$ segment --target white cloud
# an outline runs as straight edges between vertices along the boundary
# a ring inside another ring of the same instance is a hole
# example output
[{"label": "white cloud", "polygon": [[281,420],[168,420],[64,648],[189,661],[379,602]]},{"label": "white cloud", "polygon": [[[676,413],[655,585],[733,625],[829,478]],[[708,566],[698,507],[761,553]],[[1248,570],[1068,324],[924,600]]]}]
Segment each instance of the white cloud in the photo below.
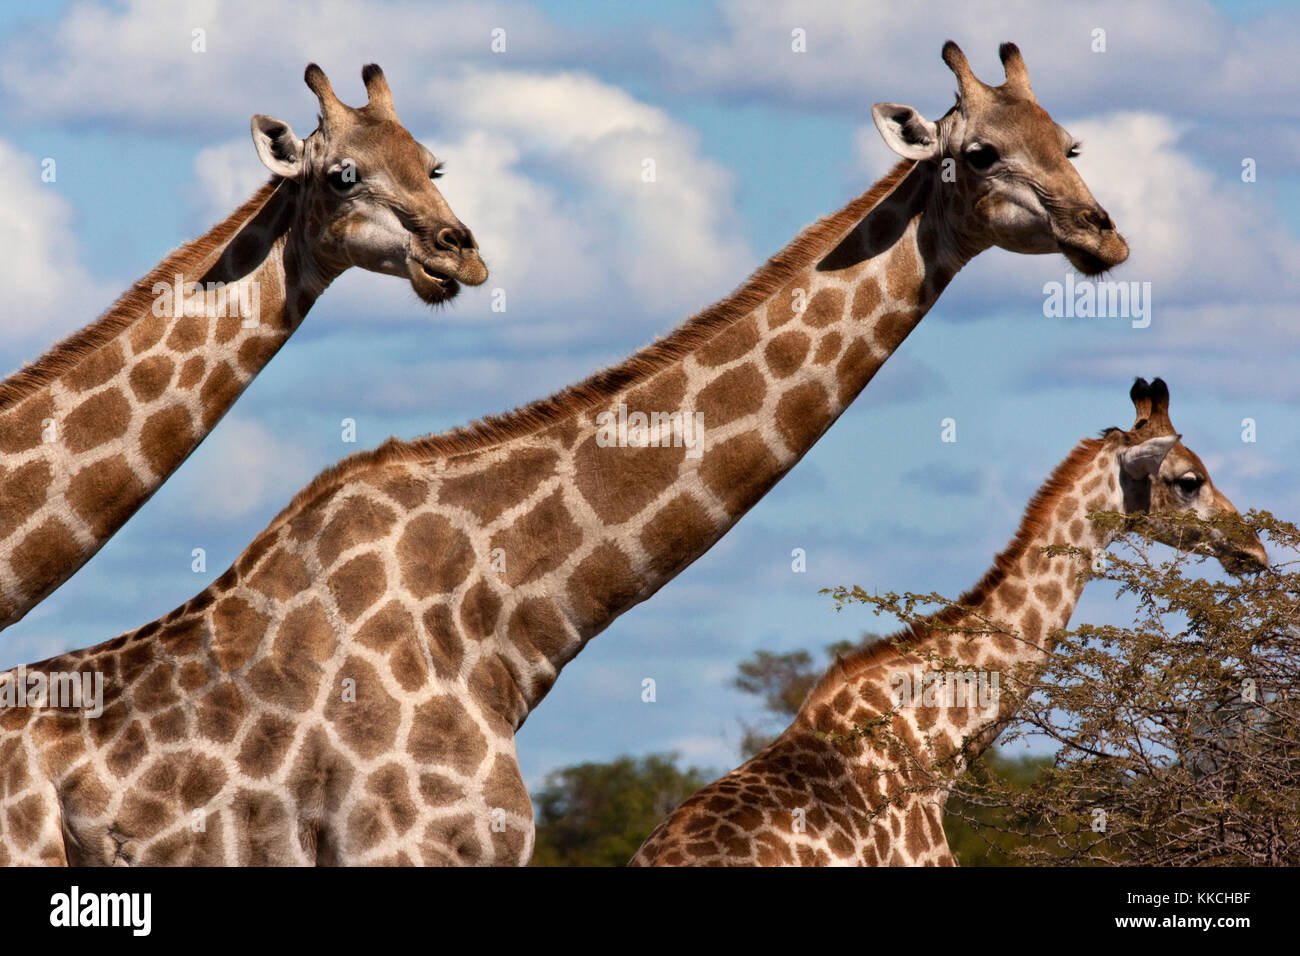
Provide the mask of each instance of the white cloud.
[{"label": "white cloud", "polygon": [[1213,306],[1196,309],[1176,307],[1159,312],[1150,329],[1121,332],[1109,339],[1093,337],[1085,349],[1074,343],[1044,353],[1040,361],[1012,376],[1008,385],[1013,393],[1023,388],[1048,389],[1125,381],[1136,374],[1159,375],[1170,382],[1193,383],[1200,392],[1226,402],[1249,403],[1242,414],[1253,414],[1254,404],[1267,402],[1300,403],[1300,384],[1295,375],[1295,309],[1289,305],[1265,306]]},{"label": "white cloud", "polygon": [[[954,79],[938,58],[941,44],[950,37],[962,45],[978,75],[996,85],[1003,77],[995,55],[1000,42],[1014,40],[1024,52],[1038,96],[1051,111],[1140,103],[1144,108],[1225,116],[1295,114],[1300,75],[1291,66],[1300,36],[1294,18],[1279,15],[1244,24],[1233,23],[1211,6],[1159,0],[1138,5],[1119,0],[1058,5],[1021,0],[954,3],[937,0],[820,4],[797,0],[726,0],[719,11],[723,29],[700,32],[696,38],[660,30],[653,41],[681,88],[706,90],[739,98],[757,97],[815,109],[864,109],[877,100],[913,103],[923,110],[950,103]],[[791,50],[791,30],[805,30],[807,53]],[[1093,30],[1106,30],[1106,52],[1093,51]]]},{"label": "white cloud", "polygon": [[[561,29],[527,2],[331,0],[310,4],[266,4],[256,0],[132,0],[116,5],[85,0],[68,8],[53,31],[43,22],[15,31],[0,56],[0,79],[11,99],[48,118],[124,123],[157,129],[210,128],[258,110],[298,109],[300,89],[288,89],[284,81],[313,59],[330,72],[341,95],[359,95],[357,54],[377,60],[403,82],[430,70],[446,77],[462,66],[528,66],[559,61],[615,64],[622,70],[654,69],[680,88],[743,98],[754,97],[815,109],[862,110],[879,99],[947,105],[953,80],[938,58],[939,47],[949,35],[963,44],[978,73],[998,81],[997,44],[1013,38],[1025,51],[1038,93],[1053,110],[1126,104],[1183,114],[1295,118],[1300,76],[1291,66],[1300,31],[1284,11],[1236,23],[1210,5],[1161,0],[1135,5],[1125,0],[1101,0],[1059,6],[1023,0],[810,3],[805,0],[724,0],[717,14],[722,28],[693,31],[638,27],[632,32],[609,28],[596,49],[586,37]],[[489,44],[495,29],[505,30],[507,52],[494,55]],[[793,29],[806,30],[807,53],[791,51]],[[1107,52],[1093,53],[1093,30],[1107,30]],[[205,30],[206,54],[192,51],[195,29]],[[399,93],[399,112],[411,106]]]},{"label": "white cloud", "polygon": [[[755,264],[748,246],[739,236],[732,212],[734,186],[728,170],[700,155],[696,135],[664,112],[639,101],[625,91],[583,73],[469,73],[457,82],[444,119],[470,132],[444,149],[451,165],[445,192],[461,218],[470,223],[495,271],[491,284],[520,290],[532,304],[563,305],[609,299],[626,302],[633,315],[694,310],[740,281]],[[653,181],[644,181],[648,161],[653,163]]]},{"label": "white cloud", "polygon": [[[74,206],[61,194],[57,180],[49,184],[41,180],[41,159],[23,153],[6,140],[0,140],[0,168],[11,171],[4,202],[0,204],[0,234],[5,236],[5,253],[0,258],[0,284],[6,299],[3,330],[6,347],[41,348],[90,320],[108,304],[111,294],[91,278],[83,266],[80,247],[74,235]],[[30,354],[13,358],[32,358]]]},{"label": "white cloud", "polygon": [[[526,63],[564,43],[528,5],[450,0],[434,6],[414,0],[387,3],[374,0],[330,0],[309,4],[270,4],[254,0],[130,0],[122,5],[82,2],[69,8],[53,30],[40,22],[13,35],[0,59],[0,80],[8,95],[42,117],[164,130],[226,128],[258,111],[283,117],[304,115],[310,98],[300,79],[305,64],[315,61],[325,68],[341,98],[358,106],[363,95],[358,73],[363,63],[373,59],[404,85],[431,69],[444,73],[459,60],[488,58],[493,28],[505,28],[511,61]],[[206,52],[194,52],[194,30],[202,30]],[[398,89],[395,96],[399,112],[409,107]]]},{"label": "white cloud", "polygon": [[742,762],[738,754],[738,741],[731,735],[721,729],[716,736],[697,734],[687,734],[671,739],[667,746],[660,749],[676,753],[681,767],[692,766],[715,771],[726,771]]},{"label": "white cloud", "polygon": [[231,415],[222,421],[173,481],[177,486],[168,490],[167,503],[183,512],[185,520],[230,521],[252,516],[258,510],[277,510],[315,473],[315,466],[304,450],[287,441],[282,427],[274,432],[261,424]]},{"label": "white cloud", "polygon": [[269,179],[269,172],[256,156],[251,136],[199,150],[194,162],[196,184],[194,188],[195,202],[204,221],[214,223],[223,219],[256,192]]},{"label": "white cloud", "polygon": [[516,140],[525,146],[551,153],[566,153],[574,149],[590,147],[609,137],[630,133],[658,136],[671,134],[674,123],[663,111],[642,103],[625,91],[611,86],[587,74],[572,71],[546,74],[535,73],[479,72],[466,75],[449,87],[445,81],[429,84],[430,96],[440,95],[448,101],[442,115],[514,132]]}]

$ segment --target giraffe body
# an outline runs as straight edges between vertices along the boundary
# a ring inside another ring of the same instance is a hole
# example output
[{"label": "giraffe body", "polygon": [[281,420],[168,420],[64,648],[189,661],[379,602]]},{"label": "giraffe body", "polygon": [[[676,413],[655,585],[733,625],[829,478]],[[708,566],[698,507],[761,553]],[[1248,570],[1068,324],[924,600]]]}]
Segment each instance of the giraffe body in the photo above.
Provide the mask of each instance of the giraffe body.
[{"label": "giraffe body", "polygon": [[[1200,459],[1180,444],[1167,415],[1167,392],[1157,378],[1155,406],[1144,381],[1133,389],[1139,417],[1132,431],[1109,430],[1102,439],[1085,439],[1071,452],[1033,498],[1012,541],[981,581],[952,608],[896,637],[877,641],[836,661],[809,694],[792,724],[766,749],[687,800],[649,836],[632,860],[632,865],[955,865],[941,825],[951,781],[993,742],[1020,702],[1016,691],[1044,667],[1056,633],[1065,627],[1089,575],[1089,556],[1105,549],[1113,535],[1096,527],[1087,517],[1098,511],[1162,513],[1193,509],[1205,516],[1236,510],[1213,486]],[[1268,564],[1261,543],[1253,535],[1246,539],[1213,541],[1210,549],[1235,571]],[[1191,473],[1200,482],[1194,497],[1170,489]],[[1156,456],[1152,475],[1133,461],[1137,448]],[[1079,549],[1085,556],[1043,553],[1049,545]],[[887,722],[889,734],[871,730]],[[935,670],[941,660],[952,676]]]}]

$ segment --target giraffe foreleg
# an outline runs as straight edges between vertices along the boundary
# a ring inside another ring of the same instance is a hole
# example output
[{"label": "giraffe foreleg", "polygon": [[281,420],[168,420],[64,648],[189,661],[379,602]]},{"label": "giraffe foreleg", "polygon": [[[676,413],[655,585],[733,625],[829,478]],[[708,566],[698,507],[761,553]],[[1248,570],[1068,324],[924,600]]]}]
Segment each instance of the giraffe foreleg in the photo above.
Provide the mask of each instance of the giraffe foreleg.
[{"label": "giraffe foreleg", "polygon": [[16,745],[0,746],[0,798],[0,866],[69,866],[67,837],[61,805],[55,785],[43,773],[29,748],[16,740]]}]

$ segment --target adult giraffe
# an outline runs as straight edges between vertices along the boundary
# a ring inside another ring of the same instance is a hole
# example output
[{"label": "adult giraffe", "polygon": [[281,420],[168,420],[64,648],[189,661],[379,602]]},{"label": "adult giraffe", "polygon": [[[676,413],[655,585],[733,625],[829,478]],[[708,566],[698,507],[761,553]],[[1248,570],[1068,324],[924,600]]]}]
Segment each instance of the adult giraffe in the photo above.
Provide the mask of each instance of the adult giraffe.
[{"label": "adult giraffe", "polygon": [[[307,486],[211,587],[161,620],[100,646],[37,665],[44,670],[95,670],[107,674],[104,714],[97,721],[72,712],[0,713],[0,782],[21,779],[25,786],[0,793],[0,811],[22,804],[23,838],[7,833],[0,845],[10,860],[152,863],[525,863],[534,845],[531,803],[517,764],[513,735],[568,660],[622,612],[651,595],[715,542],[793,465],[858,394],[969,257],[993,244],[1027,252],[1061,251],[1089,274],[1124,260],[1128,249],[1069,162],[1072,141],[1034,101],[1020,54],[1010,43],[1000,49],[1008,81],[996,89],[978,82],[955,43],[942,52],[960,82],[960,102],[936,124],[905,107],[879,104],[873,112],[885,140],[906,159],[863,196],[803,233],[728,298],[611,370],[516,412],[449,434],[387,444],[345,460]],[[949,157],[959,165],[955,181],[944,173]]]},{"label": "adult giraffe", "polygon": [[[1254,533],[1197,532],[1161,518],[1189,511],[1204,519],[1237,512],[1214,484],[1199,456],[1183,445],[1168,416],[1168,389],[1158,377],[1150,384],[1139,378],[1130,393],[1137,414],[1131,430],[1107,429],[1100,438],[1081,440],[1030,500],[1014,538],[975,587],[947,610],[893,637],[872,642],[836,660],[809,693],[793,722],[774,742],[737,769],[694,794],[657,827],[631,860],[632,865],[955,865],[941,824],[951,782],[994,741],[1022,704],[1022,689],[1040,675],[1090,576],[1088,560],[1073,554],[1044,554],[1052,545],[1078,549],[1086,555],[1104,551],[1117,535],[1088,521],[1089,513],[1103,511],[1150,516],[1143,532],[1171,546],[1213,554],[1234,574],[1267,567],[1267,553]],[[921,693],[938,660],[951,675],[935,694]],[[988,690],[992,674],[999,674],[998,692],[980,695],[979,674]],[[853,734],[886,721],[888,733]]]},{"label": "adult giraffe", "polygon": [[[470,231],[455,217],[433,182],[439,163],[399,124],[383,72],[373,64],[362,71],[370,102],[357,110],[340,103],[321,68],[312,63],[304,78],[321,103],[320,126],[303,141],[283,122],[256,114],[251,123],[257,154],[274,175],[251,199],[201,237],[172,252],[100,317],[0,384],[0,629],[18,620],[87,562],[188,457],[298,326],[327,285],[351,265],[409,279],[418,296],[432,304],[455,297],[459,281],[477,286],[487,275]],[[194,295],[196,281],[213,294]]]}]

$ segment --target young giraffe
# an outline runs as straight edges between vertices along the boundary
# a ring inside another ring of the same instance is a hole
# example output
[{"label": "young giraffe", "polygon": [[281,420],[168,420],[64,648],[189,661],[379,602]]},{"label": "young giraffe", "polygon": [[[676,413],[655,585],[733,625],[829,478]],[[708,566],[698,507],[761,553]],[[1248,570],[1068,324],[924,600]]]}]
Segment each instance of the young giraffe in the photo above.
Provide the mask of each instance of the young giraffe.
[{"label": "young giraffe", "polygon": [[[290,336],[327,285],[351,265],[406,278],[428,303],[446,302],[458,292],[458,281],[479,285],[487,276],[473,239],[433,185],[438,163],[398,122],[384,75],[374,64],[362,71],[370,103],[357,110],[340,103],[321,69],[312,64],[304,77],[321,102],[321,124],[303,141],[286,124],[258,114],[251,122],[257,152],[274,176],[252,198],[208,233],[176,250],[122,296],[101,318],[52,348],[42,358],[0,383],[0,629],[18,620],[89,560],[187,458]],[[241,314],[233,291],[227,303],[205,295],[202,310],[176,308],[175,283],[237,283],[247,305],[257,302],[257,315]]]},{"label": "young giraffe", "polygon": [[[1089,576],[1089,563],[1076,556],[1043,554],[1047,546],[1064,545],[1098,553],[1111,543],[1115,533],[1096,528],[1087,516],[1096,510],[1159,516],[1191,511],[1204,518],[1236,511],[1211,481],[1202,461],[1181,443],[1168,417],[1168,392],[1163,382],[1138,379],[1130,393],[1138,415],[1131,430],[1110,429],[1078,444],[1031,499],[1015,536],[977,585],[949,609],[895,637],[873,642],[838,659],[810,692],[790,727],[752,759],[691,797],[653,831],[631,861],[632,865],[955,865],[940,824],[950,781],[994,741],[1021,702],[1009,684],[1021,686],[1025,675],[1041,674],[1059,631],[1065,627]],[[1265,551],[1255,535],[1237,538],[1218,533],[1193,541],[1185,527],[1156,525],[1155,538],[1176,547],[1212,552],[1234,574],[1268,566]],[[962,673],[1002,674],[995,700],[977,700],[975,691],[933,704],[916,692],[938,659]],[[888,718],[892,740],[846,734]]]},{"label": "young giraffe", "polygon": [[[621,365],[546,400],[463,431],[385,446],[345,460],[307,487],[214,585],[167,617],[98,647],[45,662],[43,669],[104,671],[107,690],[102,718],[57,711],[0,714],[0,809],[9,815],[0,846],[11,860],[62,862],[525,863],[533,850],[532,808],[515,755],[514,733],[585,643],[631,606],[649,597],[707,549],[791,468],[870,380],[968,258],[992,244],[1034,253],[1060,250],[1089,273],[1123,260],[1128,250],[1067,159],[1072,140],[1034,103],[1020,53],[1004,44],[1007,83],[993,90],[975,79],[956,45],[943,52],[961,85],[959,104],[935,125],[907,108],[880,104],[873,113],[888,144],[909,158],[867,193],[806,231],[727,299]],[[623,440],[609,417],[661,415]],[[945,181],[942,161],[952,155],[963,164],[955,182]],[[208,822],[200,834],[190,828],[195,810]]]}]

